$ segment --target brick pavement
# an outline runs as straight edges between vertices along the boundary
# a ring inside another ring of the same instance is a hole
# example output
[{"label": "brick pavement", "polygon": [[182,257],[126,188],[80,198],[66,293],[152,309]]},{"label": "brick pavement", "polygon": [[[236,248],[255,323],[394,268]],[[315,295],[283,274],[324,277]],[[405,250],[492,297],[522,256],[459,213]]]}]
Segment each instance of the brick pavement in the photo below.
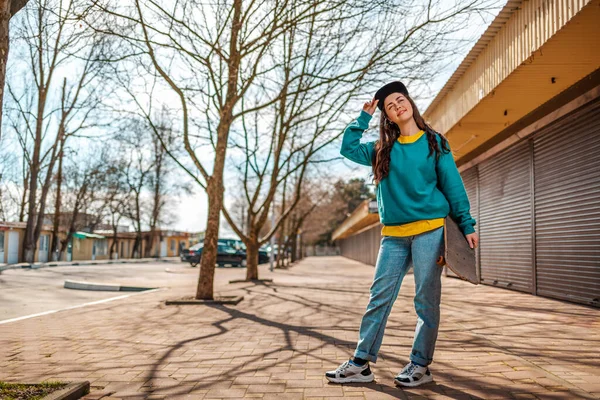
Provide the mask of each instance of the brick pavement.
[{"label": "brick pavement", "polygon": [[288,270],[269,271],[261,266],[261,277],[274,279],[273,283],[226,283],[227,274],[243,276],[243,270],[218,270],[217,289],[218,294],[244,294],[245,300],[236,306],[165,306],[162,300],[193,293],[197,271],[189,269],[189,285],[82,308],[0,325],[0,380],[14,381],[61,380],[90,380],[93,392],[85,399],[222,399],[226,398],[301,399],[556,399],[600,398],[600,310],[486,286],[475,286],[450,278],[443,278],[442,321],[432,371],[436,382],[412,389],[398,389],[393,384],[393,377],[408,360],[416,319],[412,304],[414,293],[413,275],[407,275],[389,321],[378,363],[371,365],[377,379],[375,383],[338,385],[328,383],[322,375],[325,370],[334,368],[351,355],[355,345],[360,318],[366,306],[373,268],[341,257],[307,258]]}]

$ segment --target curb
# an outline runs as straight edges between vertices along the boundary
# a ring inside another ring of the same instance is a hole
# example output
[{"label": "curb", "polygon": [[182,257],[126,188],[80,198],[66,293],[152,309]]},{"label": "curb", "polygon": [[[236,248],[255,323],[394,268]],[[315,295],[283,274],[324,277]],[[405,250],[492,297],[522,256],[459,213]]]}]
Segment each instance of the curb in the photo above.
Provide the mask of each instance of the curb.
[{"label": "curb", "polygon": [[267,278],[263,279],[254,279],[250,280],[240,279],[230,280],[229,283],[260,283],[267,282],[272,283],[273,281],[274,280],[270,278]]},{"label": "curb", "polygon": [[22,269],[22,267],[20,266],[3,266],[5,267],[0,267],[0,275],[3,271],[7,270],[18,269]]},{"label": "curb", "polygon": [[85,282],[81,282],[66,280],[64,283],[64,288],[69,289],[79,290],[100,291],[125,292],[138,292],[155,289],[157,288],[144,287],[124,286],[111,284],[97,283]]},{"label": "curb", "polygon": [[180,261],[179,257],[172,257],[172,259],[159,258],[155,259],[132,259],[110,260],[103,260],[93,261],[89,260],[69,262],[62,262],[59,264],[56,262],[52,262],[36,264],[21,263],[8,265],[0,265],[0,275],[4,270],[21,269],[35,269],[55,267],[81,266],[92,265],[124,264],[129,263],[136,263],[169,262]]},{"label": "curb", "polygon": [[195,305],[218,304],[227,304],[236,305],[245,298],[242,296],[215,296],[213,300],[186,299],[166,300],[164,305]]},{"label": "curb", "polygon": [[69,384],[64,388],[60,390],[54,392],[42,398],[41,400],[77,400],[84,396],[88,394],[90,390],[90,381],[84,381],[82,382],[73,382]]},{"label": "curb", "polygon": [[65,388],[42,398],[42,400],[77,400],[89,393],[90,389],[90,381],[85,381],[83,382],[74,382],[70,384]]}]

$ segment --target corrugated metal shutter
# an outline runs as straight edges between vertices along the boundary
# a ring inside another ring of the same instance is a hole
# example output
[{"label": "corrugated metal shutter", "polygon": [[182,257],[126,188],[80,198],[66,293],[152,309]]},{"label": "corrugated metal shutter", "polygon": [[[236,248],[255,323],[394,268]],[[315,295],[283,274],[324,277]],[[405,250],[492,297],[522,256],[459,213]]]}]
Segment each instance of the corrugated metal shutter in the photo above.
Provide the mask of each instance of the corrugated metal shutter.
[{"label": "corrugated metal shutter", "polygon": [[[479,225],[478,205],[477,192],[477,182],[478,178],[477,165],[465,171],[461,175],[462,179],[468,196],[471,208],[471,214],[476,220]],[[446,276],[457,277],[449,268],[445,268]]]},{"label": "corrugated metal shutter", "polygon": [[532,292],[533,260],[532,233],[531,154],[529,141],[524,141],[479,165],[479,231],[481,239],[480,258],[481,282],[527,292]]},{"label": "corrugated metal shutter", "polygon": [[534,135],[536,225],[537,293],[542,295],[590,304],[600,305],[600,99]]},{"label": "corrugated metal shutter", "polygon": [[381,225],[379,223],[373,227],[339,241],[342,256],[371,265],[375,266],[379,250],[381,238]]}]

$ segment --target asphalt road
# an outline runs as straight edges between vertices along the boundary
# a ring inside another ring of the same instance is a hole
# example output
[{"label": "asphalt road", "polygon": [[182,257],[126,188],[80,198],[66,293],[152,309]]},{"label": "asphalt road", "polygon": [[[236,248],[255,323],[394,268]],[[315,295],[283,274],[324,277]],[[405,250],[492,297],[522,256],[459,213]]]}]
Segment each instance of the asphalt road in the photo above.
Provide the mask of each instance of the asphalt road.
[{"label": "asphalt road", "polygon": [[[199,268],[191,268],[188,263],[176,262],[116,264],[53,267],[36,269],[7,270],[0,274],[0,323],[7,320],[55,310],[59,310],[88,303],[127,295],[132,292],[102,292],[68,289],[64,289],[64,280],[70,280],[94,283],[107,283],[125,286],[138,286],[158,288],[172,288],[179,287],[192,295],[198,279]],[[245,278],[246,268],[217,268],[215,280],[240,279]]]}]

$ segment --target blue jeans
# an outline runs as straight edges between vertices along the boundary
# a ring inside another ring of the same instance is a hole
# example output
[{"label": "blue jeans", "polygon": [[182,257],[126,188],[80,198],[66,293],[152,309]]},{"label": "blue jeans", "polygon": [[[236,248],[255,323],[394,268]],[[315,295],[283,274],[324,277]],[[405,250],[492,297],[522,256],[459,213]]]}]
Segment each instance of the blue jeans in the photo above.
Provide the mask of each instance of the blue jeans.
[{"label": "blue jeans", "polygon": [[414,274],[416,294],[414,298],[415,309],[418,317],[410,360],[424,366],[431,364],[437,339],[440,316],[441,286],[442,267],[435,263],[444,250],[443,227],[411,237],[382,237],[373,283],[370,289],[370,300],[360,326],[358,344],[354,355],[359,358],[376,362],[379,349],[382,343],[384,332],[388,317],[399,292],[404,277],[412,264],[414,268]]}]

